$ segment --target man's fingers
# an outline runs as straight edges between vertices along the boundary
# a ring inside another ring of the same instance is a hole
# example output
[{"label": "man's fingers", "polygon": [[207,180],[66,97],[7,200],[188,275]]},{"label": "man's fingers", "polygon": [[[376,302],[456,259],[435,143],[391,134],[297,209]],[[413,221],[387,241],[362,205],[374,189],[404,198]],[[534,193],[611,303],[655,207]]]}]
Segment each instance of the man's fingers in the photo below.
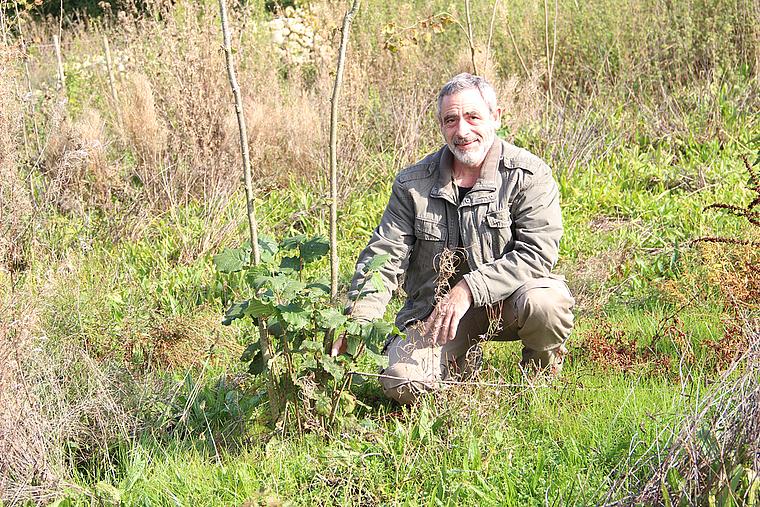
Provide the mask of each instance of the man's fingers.
[{"label": "man's fingers", "polygon": [[[340,353],[344,352],[347,347],[347,344],[345,344],[344,334],[342,332],[338,337],[333,343],[331,350],[331,357],[337,357]],[[341,349],[345,349],[342,352]]]}]

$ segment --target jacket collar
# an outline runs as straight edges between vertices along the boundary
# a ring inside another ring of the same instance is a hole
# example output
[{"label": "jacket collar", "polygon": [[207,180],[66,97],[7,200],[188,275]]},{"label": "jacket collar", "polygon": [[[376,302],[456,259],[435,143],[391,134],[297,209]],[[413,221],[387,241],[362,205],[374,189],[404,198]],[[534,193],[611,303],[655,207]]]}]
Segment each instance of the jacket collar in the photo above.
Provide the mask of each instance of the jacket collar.
[{"label": "jacket collar", "polygon": [[[481,191],[494,191],[497,187],[497,177],[502,157],[503,146],[504,142],[497,136],[495,136],[494,143],[485,158],[478,179],[470,192]],[[438,179],[435,186],[430,196],[444,197],[455,203],[455,196],[452,179],[454,156],[446,144],[438,151]]]}]

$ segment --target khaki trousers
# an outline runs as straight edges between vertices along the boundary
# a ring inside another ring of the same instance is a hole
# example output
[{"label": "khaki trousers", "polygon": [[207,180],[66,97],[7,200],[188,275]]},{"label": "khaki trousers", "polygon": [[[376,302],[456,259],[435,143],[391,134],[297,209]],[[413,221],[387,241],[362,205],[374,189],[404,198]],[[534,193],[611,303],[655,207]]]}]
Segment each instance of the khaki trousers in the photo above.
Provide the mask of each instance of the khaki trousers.
[{"label": "khaki trousers", "polygon": [[529,281],[504,301],[490,307],[470,308],[460,322],[455,338],[443,345],[430,343],[430,338],[421,334],[422,324],[411,326],[405,330],[406,336],[392,335],[387,341],[384,353],[389,358],[389,365],[382,372],[380,382],[386,395],[404,404],[414,403],[421,393],[439,389],[442,380],[466,377],[479,362],[480,349],[473,346],[485,340],[508,341],[520,340],[523,346],[521,366],[526,367],[533,365],[542,369],[549,368],[552,374],[560,374],[566,349],[564,345],[572,330],[574,300],[563,278],[555,276]]}]

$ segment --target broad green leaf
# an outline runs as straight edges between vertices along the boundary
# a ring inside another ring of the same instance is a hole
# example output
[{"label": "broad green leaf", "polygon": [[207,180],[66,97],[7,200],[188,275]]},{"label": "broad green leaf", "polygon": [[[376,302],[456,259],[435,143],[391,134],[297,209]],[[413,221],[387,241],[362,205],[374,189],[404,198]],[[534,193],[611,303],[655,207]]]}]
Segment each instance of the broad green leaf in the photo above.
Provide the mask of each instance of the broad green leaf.
[{"label": "broad green leaf", "polygon": [[287,305],[278,305],[277,308],[280,312],[283,320],[291,327],[295,329],[302,329],[308,326],[309,324],[311,313],[303,308],[299,305],[294,303]]},{"label": "broad green leaf", "polygon": [[300,348],[312,351],[317,351],[321,352],[323,349],[323,345],[320,343],[315,341],[309,340],[303,340],[301,343]]},{"label": "broad green leaf", "polygon": [[240,360],[242,362],[246,362],[251,360],[254,356],[256,352],[260,351],[260,345],[259,341],[257,341],[249,345],[248,346],[241,355]]},{"label": "broad green leaf", "polygon": [[305,235],[297,235],[288,238],[284,238],[280,243],[280,248],[283,250],[292,250],[298,248],[303,241],[308,237]]},{"label": "broad green leaf", "polygon": [[366,335],[368,338],[370,329],[369,323],[356,320],[350,319],[347,325],[347,332],[349,335],[363,337],[365,336],[365,330],[367,331]]},{"label": "broad green leaf", "polygon": [[340,393],[339,403],[341,408],[345,414],[349,414],[353,412],[356,406],[356,398],[353,394],[348,391],[344,391]]},{"label": "broad green leaf", "polygon": [[326,284],[321,282],[315,282],[307,285],[306,289],[312,292],[316,295],[320,297],[325,297],[329,296],[330,291],[330,287]]},{"label": "broad green leaf", "polygon": [[244,311],[245,315],[257,318],[261,316],[267,317],[273,315],[274,311],[274,307],[270,304],[267,304],[257,299],[252,299],[247,302],[248,304]]},{"label": "broad green leaf", "polygon": [[666,475],[666,480],[669,486],[670,486],[670,490],[676,493],[683,491],[683,487],[685,483],[679,472],[677,468],[671,468]]},{"label": "broad green leaf", "polygon": [[327,308],[320,311],[317,316],[317,325],[323,328],[330,329],[336,329],[345,323],[349,319],[343,313],[333,308]]},{"label": "broad green leaf", "polygon": [[371,283],[374,288],[376,292],[381,292],[385,290],[385,284],[382,277],[379,272],[374,272],[371,278]]},{"label": "broad green leaf", "polygon": [[274,262],[274,256],[278,253],[279,249],[277,242],[271,236],[264,234],[259,234],[258,237],[259,250],[262,263],[273,264]]},{"label": "broad green leaf", "polygon": [[291,274],[299,272],[301,268],[300,258],[296,257],[284,257],[281,262],[278,268],[282,274]]},{"label": "broad green leaf", "polygon": [[305,286],[305,284],[299,281],[283,275],[277,275],[270,280],[269,282],[272,289],[286,299],[291,299],[297,293],[301,291]]},{"label": "broad green leaf", "polygon": [[363,270],[364,273],[372,272],[376,272],[382,269],[388,260],[392,256],[389,254],[375,255],[369,262],[364,265]]},{"label": "broad green leaf", "polygon": [[377,353],[373,351],[368,347],[366,349],[366,353],[375,363],[378,367],[382,368],[386,368],[388,365],[388,357]]},{"label": "broad green leaf", "polygon": [[363,343],[363,339],[359,336],[355,336],[349,335],[345,338],[347,341],[347,348],[346,352],[353,357],[356,357],[359,347]]},{"label": "broad green leaf", "polygon": [[250,245],[247,244],[237,249],[230,249],[225,247],[222,252],[213,256],[212,261],[217,271],[225,273],[233,273],[241,270],[250,263],[251,250]]},{"label": "broad green leaf", "polygon": [[329,416],[331,412],[332,407],[332,403],[330,398],[323,395],[318,398],[315,403],[315,409],[317,413],[325,417]]},{"label": "broad green leaf", "polygon": [[325,256],[329,251],[329,239],[324,235],[318,235],[300,244],[299,250],[301,259],[307,264],[315,261]]},{"label": "broad green leaf", "polygon": [[249,373],[253,375],[259,375],[265,372],[266,368],[261,351],[256,353],[251,362],[248,369]]},{"label": "broad green leaf", "polygon": [[371,323],[371,328],[370,337],[371,342],[376,343],[380,343],[384,342],[388,335],[394,333],[398,333],[398,330],[394,324],[389,322],[382,321],[376,320]]},{"label": "broad green leaf", "polygon": [[340,381],[344,375],[344,371],[342,367],[337,363],[335,359],[325,354],[322,357],[321,362],[323,367],[326,372],[333,376],[336,381]]},{"label": "broad green leaf", "polygon": [[228,326],[235,320],[244,316],[247,315],[245,312],[249,305],[249,301],[244,301],[242,302],[233,302],[231,306],[227,310],[225,313],[225,317],[221,324]]},{"label": "broad green leaf", "polygon": [[272,273],[269,267],[261,264],[257,266],[253,266],[249,268],[246,274],[246,279],[249,286],[255,289],[259,289],[271,277]]}]

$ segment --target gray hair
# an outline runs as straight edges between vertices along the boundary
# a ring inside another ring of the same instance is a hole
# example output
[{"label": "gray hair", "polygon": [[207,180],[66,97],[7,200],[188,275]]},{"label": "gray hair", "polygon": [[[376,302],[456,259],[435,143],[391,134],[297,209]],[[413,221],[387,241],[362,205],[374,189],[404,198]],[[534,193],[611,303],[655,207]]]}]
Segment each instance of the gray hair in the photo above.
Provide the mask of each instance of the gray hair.
[{"label": "gray hair", "polygon": [[442,99],[446,96],[453,95],[469,89],[477,89],[480,93],[491,113],[498,108],[496,93],[492,85],[483,78],[478,76],[467,73],[462,73],[456,76],[443,86],[438,96],[437,105],[438,115],[440,119]]}]

